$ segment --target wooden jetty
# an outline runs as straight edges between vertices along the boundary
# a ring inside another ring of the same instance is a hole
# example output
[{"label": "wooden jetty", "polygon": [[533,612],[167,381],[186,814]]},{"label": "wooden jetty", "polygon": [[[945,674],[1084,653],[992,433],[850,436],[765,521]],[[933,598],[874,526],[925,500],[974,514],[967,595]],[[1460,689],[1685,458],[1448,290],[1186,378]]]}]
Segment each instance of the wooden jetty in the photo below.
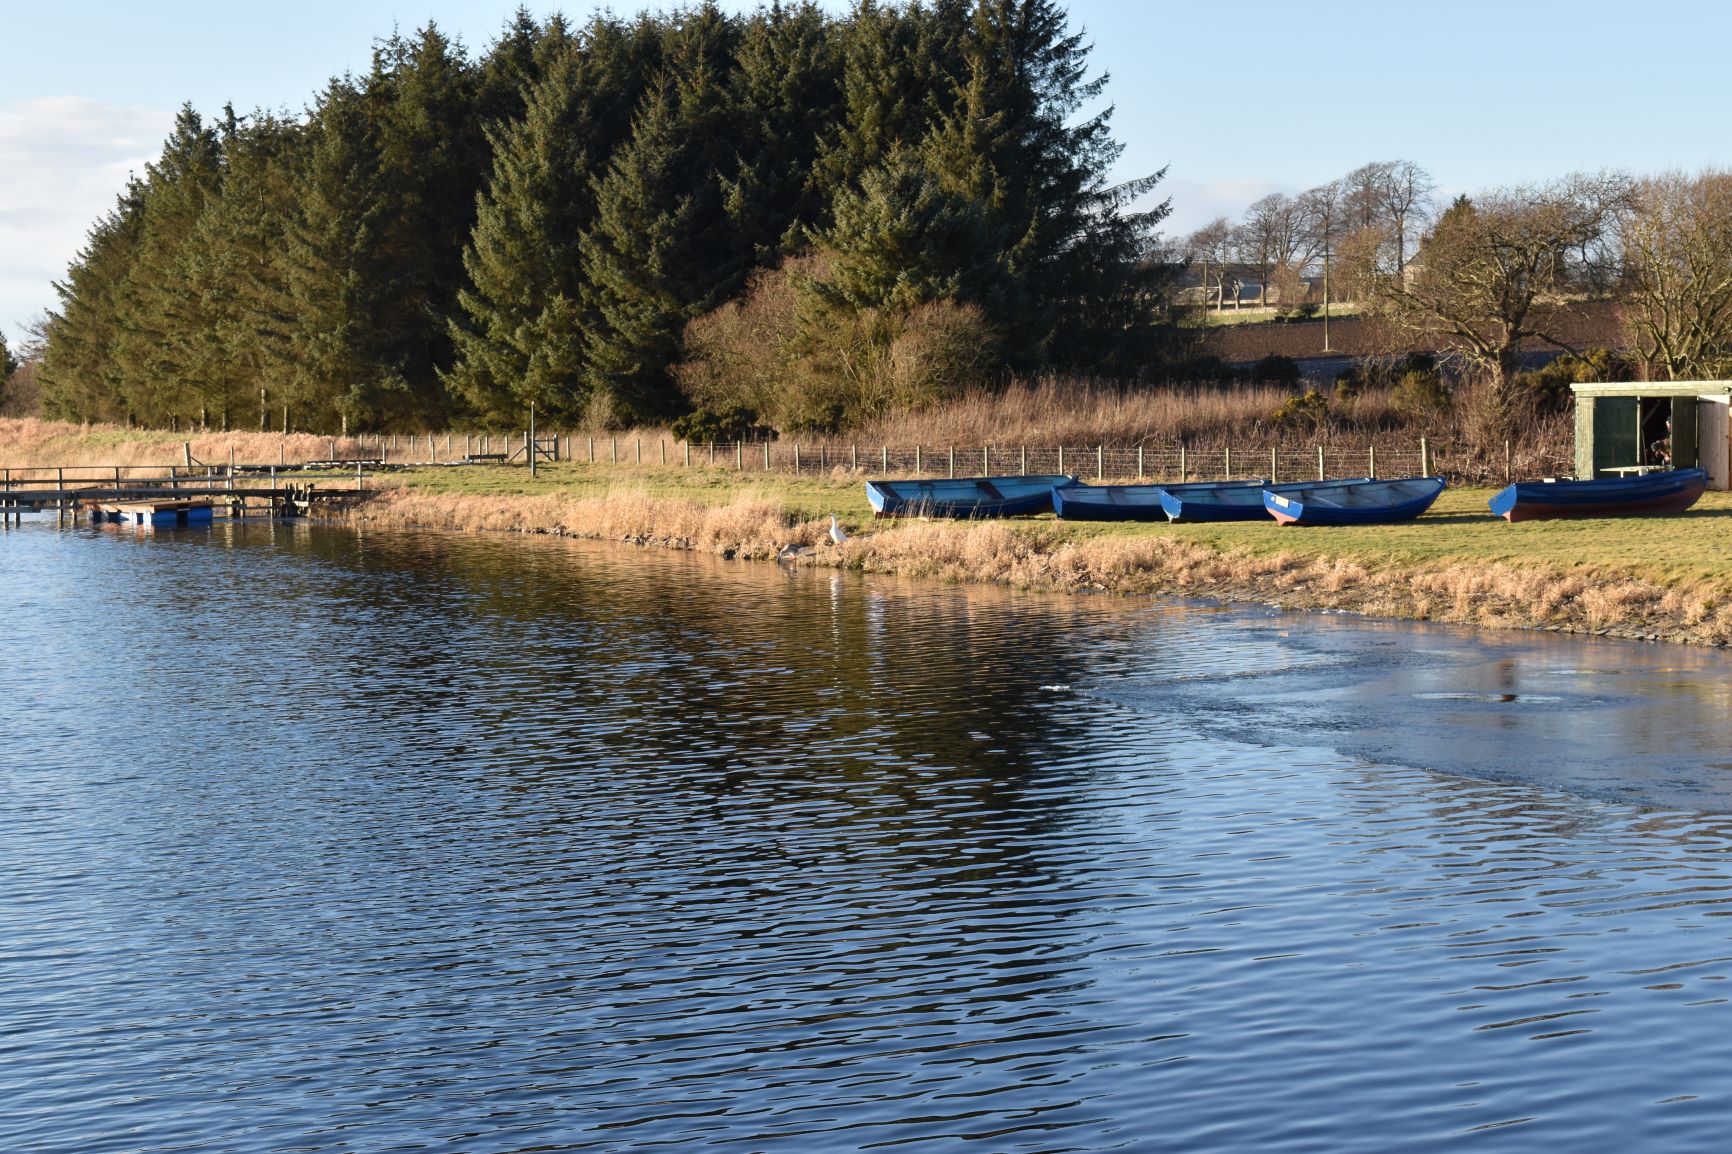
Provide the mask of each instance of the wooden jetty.
[{"label": "wooden jetty", "polygon": [[[209,467],[190,469],[172,466],[91,466],[0,470],[0,524],[10,524],[26,511],[53,509],[63,512],[86,509],[104,520],[137,520],[146,505],[158,507],[162,518],[149,523],[181,523],[212,518],[219,509],[231,517],[264,514],[289,517],[307,515],[367,497],[364,465],[356,464],[352,486],[280,481],[275,468]],[[193,511],[200,503],[211,512],[201,515]]]}]

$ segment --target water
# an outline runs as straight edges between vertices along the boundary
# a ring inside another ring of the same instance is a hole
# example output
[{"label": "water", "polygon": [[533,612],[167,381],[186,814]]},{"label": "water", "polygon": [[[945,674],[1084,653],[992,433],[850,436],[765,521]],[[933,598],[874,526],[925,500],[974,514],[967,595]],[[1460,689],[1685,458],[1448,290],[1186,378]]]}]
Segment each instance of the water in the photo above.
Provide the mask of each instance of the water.
[{"label": "water", "polygon": [[1282,1151],[1719,1149],[1732,1111],[1732,785],[1728,661],[1722,653],[898,582],[595,545],[249,525],[144,535],[31,524],[0,537],[0,1149],[33,1151],[674,1150]]}]

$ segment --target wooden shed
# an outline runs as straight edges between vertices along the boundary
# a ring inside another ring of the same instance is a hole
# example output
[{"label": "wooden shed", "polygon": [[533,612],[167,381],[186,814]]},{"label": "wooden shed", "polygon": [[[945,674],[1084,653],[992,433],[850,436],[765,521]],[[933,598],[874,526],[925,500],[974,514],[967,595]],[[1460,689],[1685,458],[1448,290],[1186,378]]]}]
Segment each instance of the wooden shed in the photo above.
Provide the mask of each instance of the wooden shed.
[{"label": "wooden shed", "polygon": [[1708,473],[1708,488],[1722,491],[1732,487],[1732,381],[1674,381],[1656,382],[1587,383],[1572,385],[1576,406],[1576,477],[1588,479],[1625,475],[1668,464],[1663,451],[1669,446],[1671,468],[1701,467]]}]

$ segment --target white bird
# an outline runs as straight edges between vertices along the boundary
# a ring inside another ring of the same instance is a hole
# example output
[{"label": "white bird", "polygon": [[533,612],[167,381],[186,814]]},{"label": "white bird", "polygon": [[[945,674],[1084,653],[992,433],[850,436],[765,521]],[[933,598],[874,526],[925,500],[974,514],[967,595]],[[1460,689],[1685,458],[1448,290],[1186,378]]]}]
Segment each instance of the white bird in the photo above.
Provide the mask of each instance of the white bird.
[{"label": "white bird", "polygon": [[848,538],[846,533],[840,525],[835,514],[830,514],[830,522],[829,535],[832,542],[837,545],[844,543]]}]

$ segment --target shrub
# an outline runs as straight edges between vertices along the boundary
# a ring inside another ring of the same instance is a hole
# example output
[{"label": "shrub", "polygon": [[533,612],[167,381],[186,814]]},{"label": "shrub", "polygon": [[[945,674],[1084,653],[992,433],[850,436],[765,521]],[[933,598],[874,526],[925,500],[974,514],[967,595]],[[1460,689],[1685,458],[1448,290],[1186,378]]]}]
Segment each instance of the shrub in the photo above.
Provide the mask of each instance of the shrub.
[{"label": "shrub", "polygon": [[1251,371],[1252,379],[1258,382],[1290,386],[1296,385],[1302,377],[1299,365],[1293,358],[1277,354],[1271,354],[1259,360]]},{"label": "shrub", "polygon": [[759,426],[757,412],[749,407],[734,405],[714,410],[701,407],[671,423],[671,432],[677,438],[694,444],[764,439],[769,431]]},{"label": "shrub", "polygon": [[1398,412],[1410,419],[1422,419],[1427,416],[1447,411],[1450,404],[1450,392],[1435,370],[1411,368],[1402,374],[1393,391],[1391,399]]},{"label": "shrub", "polygon": [[1317,389],[1310,389],[1303,394],[1291,397],[1276,409],[1271,419],[1278,428],[1298,431],[1319,432],[1327,425],[1329,414],[1328,400]]},{"label": "shrub", "polygon": [[1587,350],[1580,354],[1565,353],[1538,370],[1517,373],[1513,381],[1515,395],[1537,413],[1557,413],[1568,409],[1571,399],[1570,384],[1597,381],[1627,381],[1635,378],[1636,365],[1631,358],[1610,349],[1600,347]]}]

